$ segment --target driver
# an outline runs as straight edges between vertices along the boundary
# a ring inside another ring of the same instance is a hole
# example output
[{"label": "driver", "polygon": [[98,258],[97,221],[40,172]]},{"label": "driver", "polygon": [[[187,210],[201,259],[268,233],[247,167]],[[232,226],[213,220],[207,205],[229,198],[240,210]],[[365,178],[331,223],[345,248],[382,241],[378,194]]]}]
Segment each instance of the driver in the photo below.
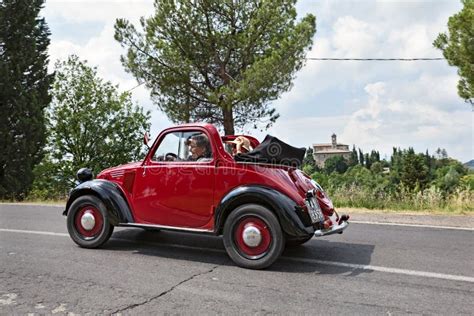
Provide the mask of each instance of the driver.
[{"label": "driver", "polygon": [[199,135],[195,135],[191,137],[188,141],[189,150],[191,153],[187,160],[190,161],[210,161],[212,156],[211,148],[210,147],[210,143],[207,136],[201,134]]}]

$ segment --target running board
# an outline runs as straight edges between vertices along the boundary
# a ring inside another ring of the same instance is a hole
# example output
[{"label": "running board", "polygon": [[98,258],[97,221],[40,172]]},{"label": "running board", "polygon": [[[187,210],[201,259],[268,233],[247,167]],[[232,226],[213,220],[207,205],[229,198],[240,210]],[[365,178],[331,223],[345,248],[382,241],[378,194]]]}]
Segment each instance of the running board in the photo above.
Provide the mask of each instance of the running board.
[{"label": "running board", "polygon": [[158,229],[169,230],[187,232],[201,233],[205,233],[214,234],[213,230],[202,229],[198,228],[192,228],[180,227],[161,225],[144,224],[130,223],[122,223],[116,226],[125,227],[147,228]]}]

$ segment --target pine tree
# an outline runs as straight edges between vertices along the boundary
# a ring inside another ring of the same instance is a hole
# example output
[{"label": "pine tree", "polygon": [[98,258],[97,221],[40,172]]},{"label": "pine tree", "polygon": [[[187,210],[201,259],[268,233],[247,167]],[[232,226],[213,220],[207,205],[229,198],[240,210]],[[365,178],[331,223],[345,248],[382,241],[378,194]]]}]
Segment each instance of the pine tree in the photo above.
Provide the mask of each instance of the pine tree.
[{"label": "pine tree", "polygon": [[0,198],[6,199],[21,199],[25,197],[33,180],[33,168],[42,158],[42,151],[45,141],[45,121],[44,110],[50,101],[49,89],[52,81],[52,76],[47,73],[48,58],[47,51],[50,33],[44,18],[39,17],[39,13],[43,6],[45,0],[1,0],[0,5]]},{"label": "pine tree", "polygon": [[310,49],[316,29],[316,18],[311,14],[304,15],[298,22],[295,6],[296,0],[223,1],[161,0],[155,2],[155,12],[151,18],[142,18],[140,30],[125,19],[117,19],[115,37],[128,52],[121,58],[126,70],[145,83],[158,107],[173,121],[205,121],[217,124],[224,128],[226,134],[235,134],[235,128],[242,128],[247,125],[255,127],[264,122],[268,128],[279,116],[269,103],[291,88],[296,72],[304,66],[306,52]]},{"label": "pine tree", "polygon": [[432,45],[443,51],[444,56],[450,65],[458,67],[458,73],[460,77],[458,84],[458,92],[459,96],[472,105],[474,105],[474,72],[473,68],[474,62],[474,50],[473,46],[474,28],[474,0],[461,0],[463,8],[460,12],[450,17],[448,23],[448,33],[440,33]]}]

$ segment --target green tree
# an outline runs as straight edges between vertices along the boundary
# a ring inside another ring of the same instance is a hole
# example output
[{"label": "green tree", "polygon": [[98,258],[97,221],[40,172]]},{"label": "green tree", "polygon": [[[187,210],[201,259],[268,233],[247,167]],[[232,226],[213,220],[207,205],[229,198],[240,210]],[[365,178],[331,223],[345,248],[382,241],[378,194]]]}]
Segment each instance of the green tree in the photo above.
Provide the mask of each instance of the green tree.
[{"label": "green tree", "polygon": [[380,155],[378,151],[374,150],[372,150],[370,154],[370,160],[372,163],[379,162],[380,160]]},{"label": "green tree", "polygon": [[363,152],[359,147],[359,164],[364,165],[365,159],[364,161],[364,156]]},{"label": "green tree", "polygon": [[317,166],[314,158],[313,153],[314,152],[312,147],[308,147],[308,148],[306,151],[305,156],[303,161],[303,165],[309,165],[313,167]]},{"label": "green tree", "polygon": [[348,168],[348,165],[346,160],[341,156],[333,156],[335,157],[328,158],[325,162],[324,168],[327,173],[329,174],[333,172],[341,173],[341,174],[345,172]]},{"label": "green tree", "polygon": [[44,18],[39,18],[39,13],[43,6],[44,0],[1,0],[0,5],[0,150],[0,199],[23,199],[31,187],[34,166],[41,161],[43,154],[42,149],[46,140],[44,110],[50,101],[49,90],[53,77],[47,73],[49,37],[50,33]]},{"label": "green tree", "polygon": [[440,189],[445,192],[452,192],[459,184],[461,177],[461,175],[457,172],[455,166],[450,166],[452,167],[449,167],[448,171],[444,176],[437,180],[437,184]]},{"label": "green tree", "polygon": [[267,123],[267,128],[280,116],[269,105],[270,101],[277,99],[282,93],[289,90],[296,72],[303,66],[306,52],[311,46],[316,29],[314,15],[308,14],[297,24],[295,6],[296,0],[254,0],[250,1],[216,0],[155,0],[155,16],[140,19],[143,31],[139,31],[126,19],[118,19],[115,26],[115,38],[129,51],[122,59],[123,66],[140,81],[145,83],[158,107],[174,122],[181,122],[185,120],[206,121],[222,126],[226,134],[235,134],[234,129],[249,124]]},{"label": "green tree", "polygon": [[474,173],[472,173],[470,174],[464,175],[460,180],[460,184],[465,187],[465,188],[469,190],[474,191]]},{"label": "green tree", "polygon": [[372,162],[368,153],[367,152],[364,156],[365,164],[366,168],[369,169],[371,168]]},{"label": "green tree", "polygon": [[56,62],[56,77],[52,91],[53,99],[48,112],[50,119],[50,134],[48,148],[49,153],[37,170],[39,177],[38,182],[43,181],[47,175],[52,188],[63,187],[62,192],[74,183],[75,172],[81,167],[89,167],[96,173],[105,168],[139,159],[142,153],[142,137],[144,132],[149,129],[149,112],[144,113],[142,108],[138,106],[133,106],[129,92],[119,93],[116,86],[99,78],[95,69],[90,67],[76,56],[70,56],[67,61]]},{"label": "green tree", "polygon": [[413,148],[409,148],[402,156],[400,175],[400,180],[403,185],[410,190],[413,190],[417,187],[424,189],[429,179],[428,167],[425,164],[423,154],[416,155]]},{"label": "green tree", "polygon": [[359,163],[358,156],[357,152],[355,148],[355,145],[353,145],[353,149],[352,149],[350,158],[348,164],[350,166],[354,166],[358,164]]},{"label": "green tree", "polygon": [[377,161],[373,163],[372,164],[370,168],[370,169],[374,174],[378,174],[382,173],[383,169],[382,163],[378,161]]},{"label": "green tree", "polygon": [[463,8],[460,12],[450,17],[448,21],[448,34],[441,32],[432,44],[437,48],[443,51],[443,55],[447,60],[449,65],[458,67],[458,73],[460,77],[458,84],[458,92],[459,96],[472,105],[474,104],[474,20],[474,0],[462,0]]}]

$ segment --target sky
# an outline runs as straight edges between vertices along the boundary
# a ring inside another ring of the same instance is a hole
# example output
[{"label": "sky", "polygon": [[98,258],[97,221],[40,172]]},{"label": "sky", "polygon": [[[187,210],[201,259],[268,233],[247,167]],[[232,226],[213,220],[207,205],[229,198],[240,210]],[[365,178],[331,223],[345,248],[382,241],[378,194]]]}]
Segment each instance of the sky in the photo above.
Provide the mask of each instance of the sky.
[{"label": "sky", "polygon": [[[464,162],[473,159],[473,109],[457,95],[457,69],[448,65],[447,61],[390,62],[386,61],[316,61],[308,60],[294,80],[292,89],[270,104],[281,116],[267,132],[248,128],[237,132],[251,134],[261,139],[268,133],[294,146],[308,147],[315,143],[329,143],[331,134],[336,133],[338,142],[361,148],[365,152],[378,149],[382,157],[390,158],[393,147],[407,148],[412,146],[418,152],[434,153],[437,148],[445,148],[449,156]],[[306,57],[353,58],[442,58],[442,53],[431,45],[440,32],[446,32],[448,18],[463,8],[458,0],[406,1],[371,1],[299,0],[296,7],[299,19],[309,13],[316,15],[317,31]],[[47,0],[42,13],[51,30],[50,69],[54,70],[54,63],[74,53],[97,69],[101,77],[117,85],[123,91],[137,87],[137,82],[131,74],[126,73],[119,59],[125,52],[113,38],[115,18],[125,18],[137,25],[141,16],[149,17],[154,13],[153,0],[110,0],[106,1],[84,0]],[[135,102],[152,112],[151,134],[154,138],[162,129],[174,125],[152,102],[146,87],[141,86],[131,91]]]}]

